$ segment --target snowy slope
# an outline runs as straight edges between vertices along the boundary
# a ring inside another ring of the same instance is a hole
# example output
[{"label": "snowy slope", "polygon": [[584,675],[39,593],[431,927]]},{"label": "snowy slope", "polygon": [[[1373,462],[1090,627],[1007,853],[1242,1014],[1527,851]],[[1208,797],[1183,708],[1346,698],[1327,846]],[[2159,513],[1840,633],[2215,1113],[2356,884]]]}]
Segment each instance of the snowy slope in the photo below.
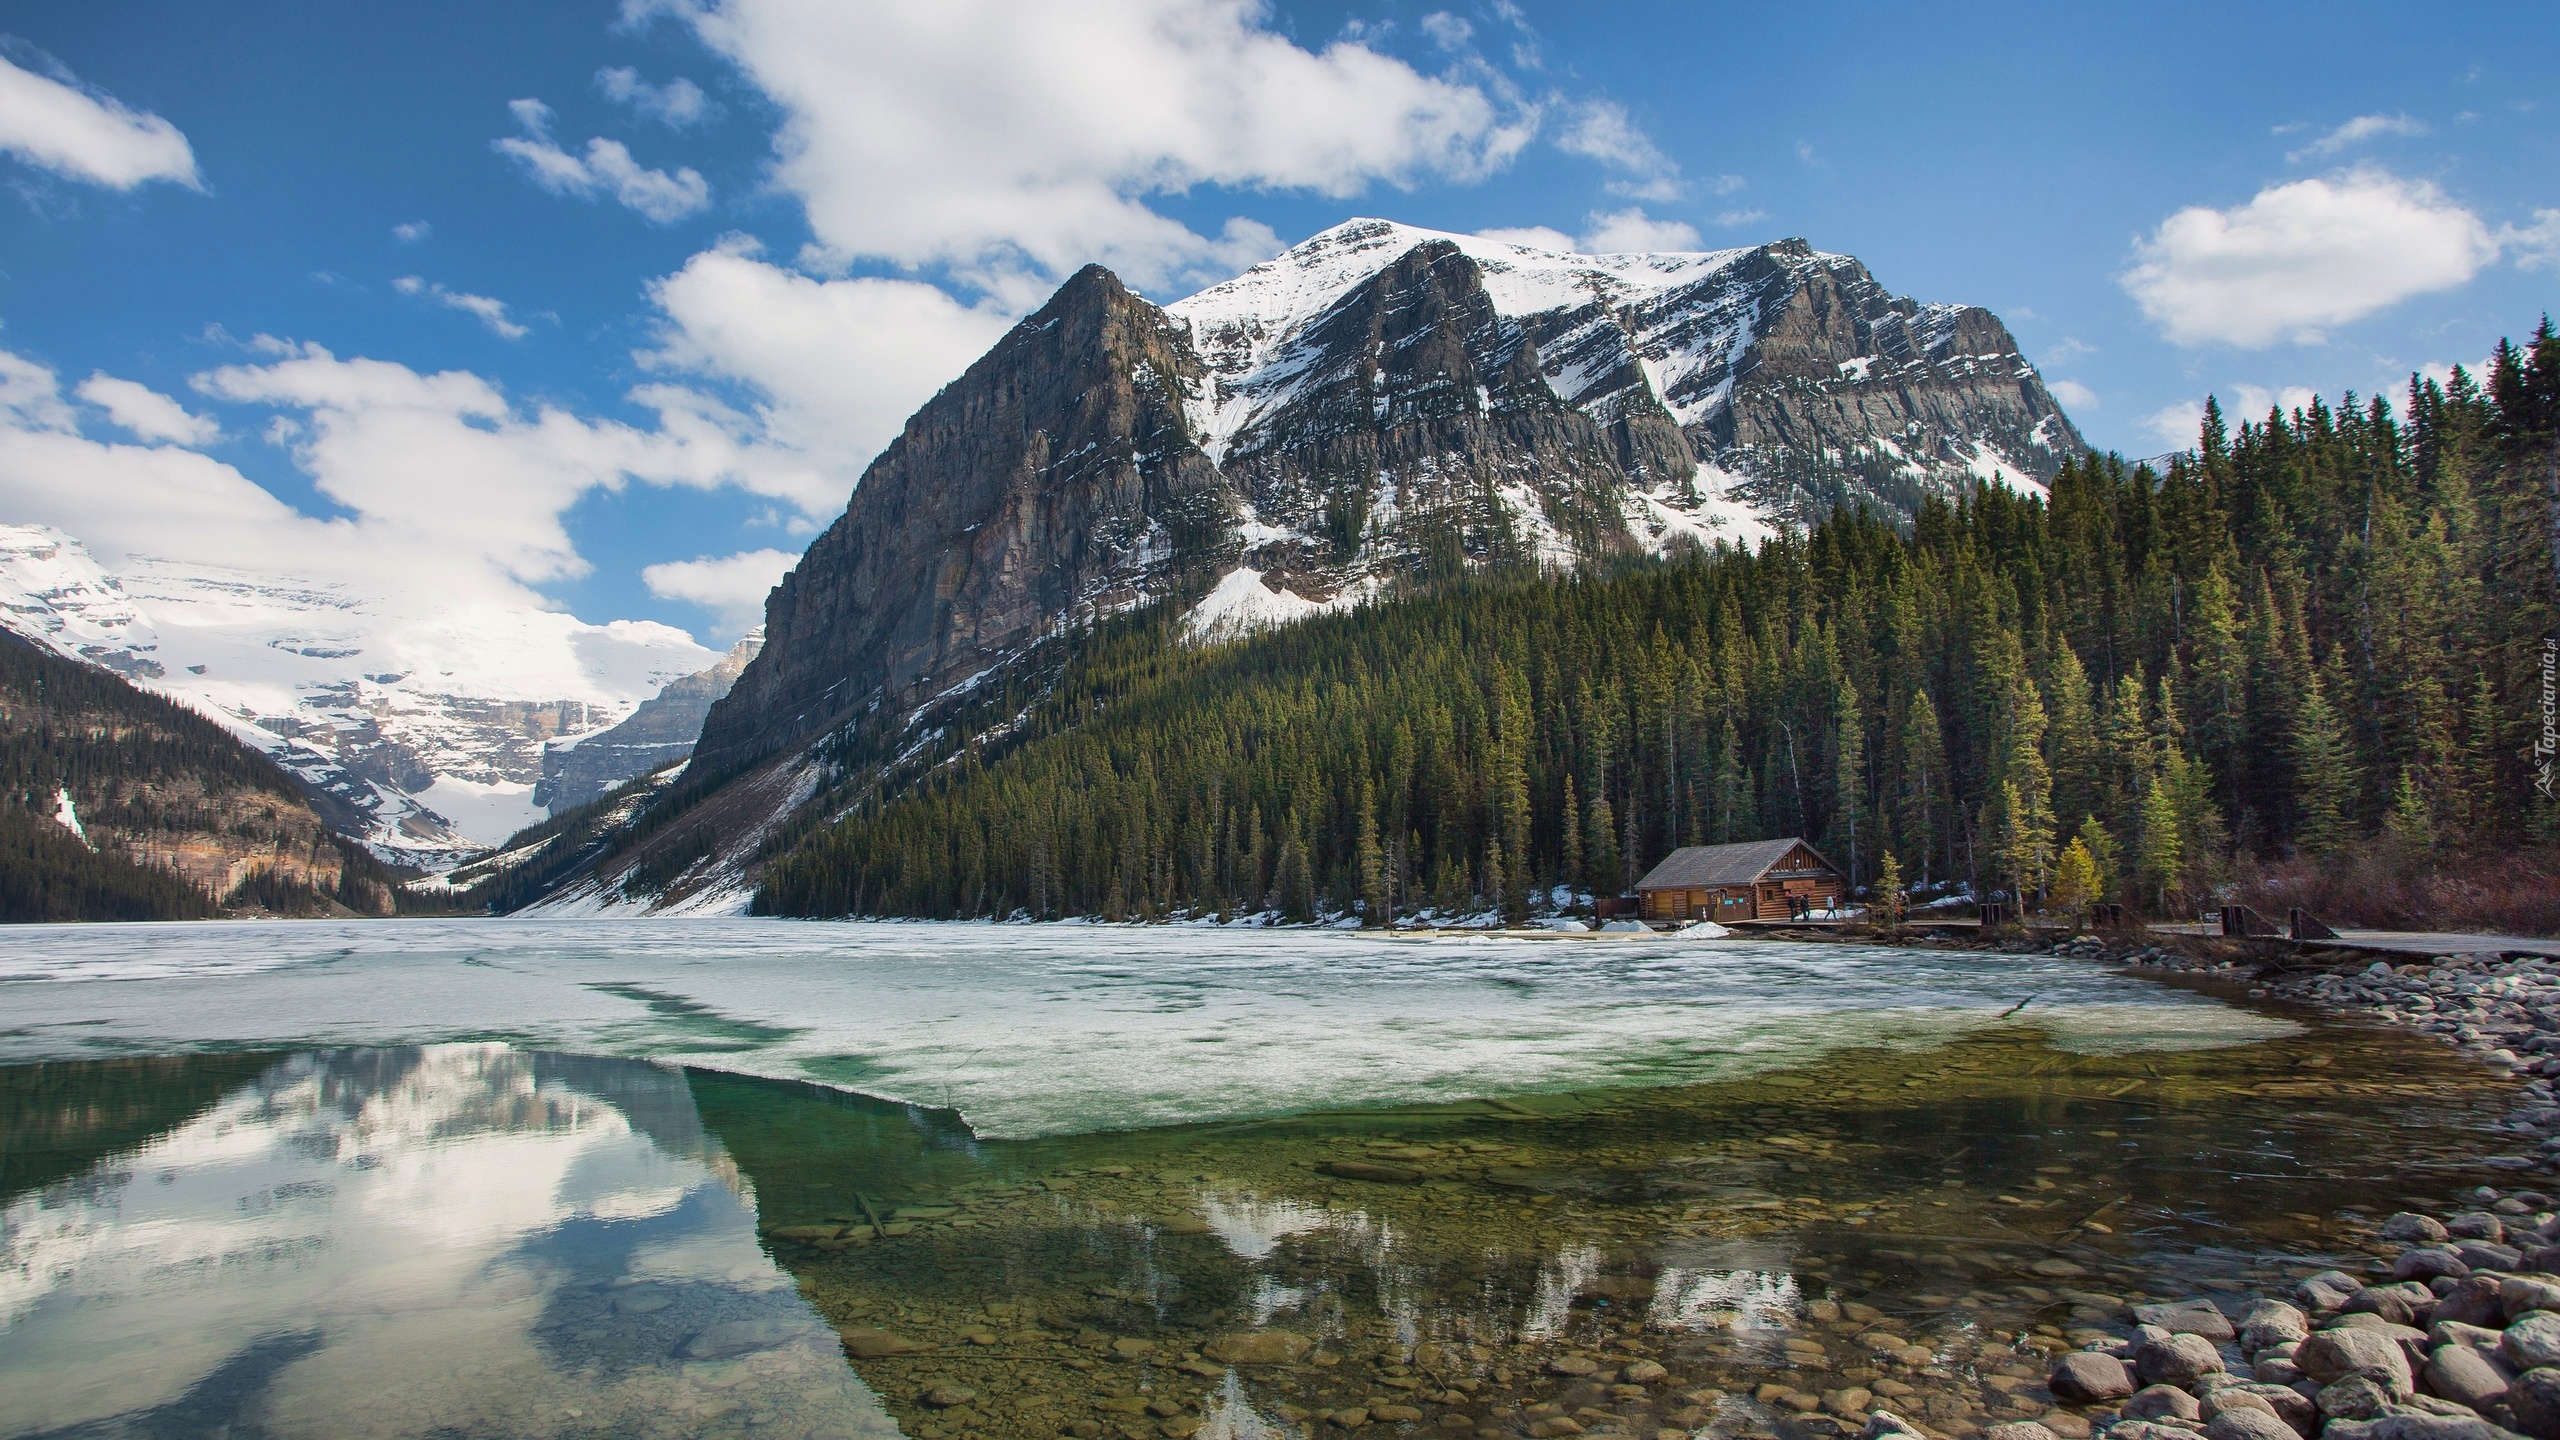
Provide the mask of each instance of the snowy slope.
[{"label": "snowy slope", "polygon": [[43,526],[0,525],[0,624],[73,658],[102,665],[214,717],[362,817],[363,837],[388,858],[429,864],[496,842],[544,813],[531,800],[546,740],[610,729],[671,678],[704,670],[718,657],[672,627],[639,621],[591,625],[559,612],[478,605],[416,615],[343,584],[137,558],[111,574],[73,537]]},{"label": "snowy slope", "polygon": [[[1644,548],[1757,541],[1851,499],[1908,512],[1925,493],[1956,493],[1977,479],[2031,493],[2081,441],[1996,318],[1972,306],[1918,303],[1889,295],[1854,257],[1818,252],[1798,241],[1691,254],[1574,254],[1360,218],[1334,227],[1224,283],[1166,307],[1186,329],[1208,375],[1185,405],[1193,435],[1218,465],[1305,426],[1304,407],[1378,356],[1347,353],[1324,338],[1326,316],[1417,246],[1444,244],[1472,260],[1495,311],[1534,355],[1551,393],[1601,425],[1676,425],[1698,470],[1655,468],[1622,499],[1624,528]],[[1511,498],[1512,521],[1540,554],[1557,549],[1535,495]],[[1302,533],[1284,514],[1246,514],[1247,530]]]}]

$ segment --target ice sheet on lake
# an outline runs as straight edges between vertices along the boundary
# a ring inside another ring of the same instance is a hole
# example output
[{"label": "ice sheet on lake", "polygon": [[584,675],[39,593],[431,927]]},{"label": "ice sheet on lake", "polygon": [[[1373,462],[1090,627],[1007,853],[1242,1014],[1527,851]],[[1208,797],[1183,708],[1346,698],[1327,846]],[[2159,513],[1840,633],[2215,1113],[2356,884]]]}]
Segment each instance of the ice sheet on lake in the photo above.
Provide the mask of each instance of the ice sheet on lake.
[{"label": "ice sheet on lake", "polygon": [[743,919],[670,922],[355,922],[15,927],[0,966],[0,1062],[284,1044],[383,1044],[495,1038],[542,1049],[661,1060],[841,1086],[890,1099],[958,1108],[982,1136],[1019,1137],[1351,1107],[1734,1078],[1792,1065],[1846,1045],[1930,1046],[1990,1024],[2036,1024],[2068,1050],[2206,1048],[2292,1033],[2286,1022],[2052,957],[1897,950],[1745,940],[1391,940],[1353,933],[1148,927],[809,923]]}]

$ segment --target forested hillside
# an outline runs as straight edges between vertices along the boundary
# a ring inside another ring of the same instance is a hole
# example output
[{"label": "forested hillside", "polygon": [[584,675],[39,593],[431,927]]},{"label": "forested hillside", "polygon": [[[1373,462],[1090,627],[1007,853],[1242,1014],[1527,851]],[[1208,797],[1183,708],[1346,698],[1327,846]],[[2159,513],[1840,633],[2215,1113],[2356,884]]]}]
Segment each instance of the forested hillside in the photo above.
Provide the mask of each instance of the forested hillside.
[{"label": "forested hillside", "polygon": [[136,688],[112,673],[61,658],[10,637],[0,637],[0,921],[196,918],[224,909],[277,913],[389,913],[395,902],[390,877],[375,860],[328,830],[283,771],[204,716]]},{"label": "forested hillside", "polygon": [[1223,647],[1186,648],[1169,607],[1117,620],[892,765],[880,739],[848,742],[837,758],[855,782],[815,812],[834,818],[785,837],[758,903],[775,914],[1158,916],[1276,909],[1287,914],[1540,907],[1555,884],[1612,893],[1676,844],[1800,832],[1869,884],[1890,854],[1902,878],[2046,894],[2076,840],[2107,890],[2157,913],[2181,911],[2247,863],[2378,846],[2432,858],[2553,840],[2560,817],[2533,758],[2545,721],[2545,637],[2556,635],[2554,530],[2560,527],[2560,346],[2547,321],[2528,348],[2502,346],[2487,380],[2414,381],[2404,405],[2347,398],[2228,429],[2210,410],[2197,449],[2160,476],[2108,459],[2066,466],[2045,502],[1996,488],[1922,511],[1908,533],[1855,513],[1759,551],[1574,578],[1514,577],[1390,601]]}]

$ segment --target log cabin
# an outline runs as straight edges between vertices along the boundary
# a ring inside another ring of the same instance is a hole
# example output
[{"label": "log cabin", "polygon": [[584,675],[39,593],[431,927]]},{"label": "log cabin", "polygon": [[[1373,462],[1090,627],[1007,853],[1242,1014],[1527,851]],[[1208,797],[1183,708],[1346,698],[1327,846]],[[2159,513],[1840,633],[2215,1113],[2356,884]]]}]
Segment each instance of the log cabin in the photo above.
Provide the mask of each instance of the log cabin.
[{"label": "log cabin", "polygon": [[1832,909],[1845,899],[1849,888],[1846,876],[1799,837],[1677,849],[1651,870],[1636,886],[1644,919],[1655,922],[1781,920],[1791,918],[1790,897],[1805,901],[1812,909]]}]

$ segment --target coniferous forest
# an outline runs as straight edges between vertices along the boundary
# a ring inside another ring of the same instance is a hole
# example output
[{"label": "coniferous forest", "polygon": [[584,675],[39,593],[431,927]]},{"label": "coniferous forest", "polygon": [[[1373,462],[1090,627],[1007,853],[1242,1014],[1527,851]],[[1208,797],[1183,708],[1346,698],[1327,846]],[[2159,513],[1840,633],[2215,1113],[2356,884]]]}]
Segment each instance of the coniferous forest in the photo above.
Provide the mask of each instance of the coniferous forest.
[{"label": "coniferous forest", "polygon": [[1292,918],[1541,911],[1562,892],[1618,893],[1675,845],[1799,833],[1866,885],[1968,886],[2051,905],[2114,897],[2154,914],[2183,914],[2239,881],[2388,854],[2399,865],[2450,869],[2548,850],[2560,833],[2549,777],[2549,654],[2560,632],[2560,343],[2547,320],[2527,346],[2501,345],[2487,376],[2414,381],[2400,403],[2355,397],[2229,425],[2209,407],[2196,448],[2159,475],[2108,456],[2067,466],[2042,499],[1993,488],[1926,508],[1907,532],[1849,511],[1764,548],[1568,577],[1489,575],[1215,647],[1182,644],[1177,605],[1108,621],[904,755],[890,739],[848,737],[834,756],[846,781],[812,821],[777,838],[759,907],[769,913],[1150,918],[1273,911]]}]

